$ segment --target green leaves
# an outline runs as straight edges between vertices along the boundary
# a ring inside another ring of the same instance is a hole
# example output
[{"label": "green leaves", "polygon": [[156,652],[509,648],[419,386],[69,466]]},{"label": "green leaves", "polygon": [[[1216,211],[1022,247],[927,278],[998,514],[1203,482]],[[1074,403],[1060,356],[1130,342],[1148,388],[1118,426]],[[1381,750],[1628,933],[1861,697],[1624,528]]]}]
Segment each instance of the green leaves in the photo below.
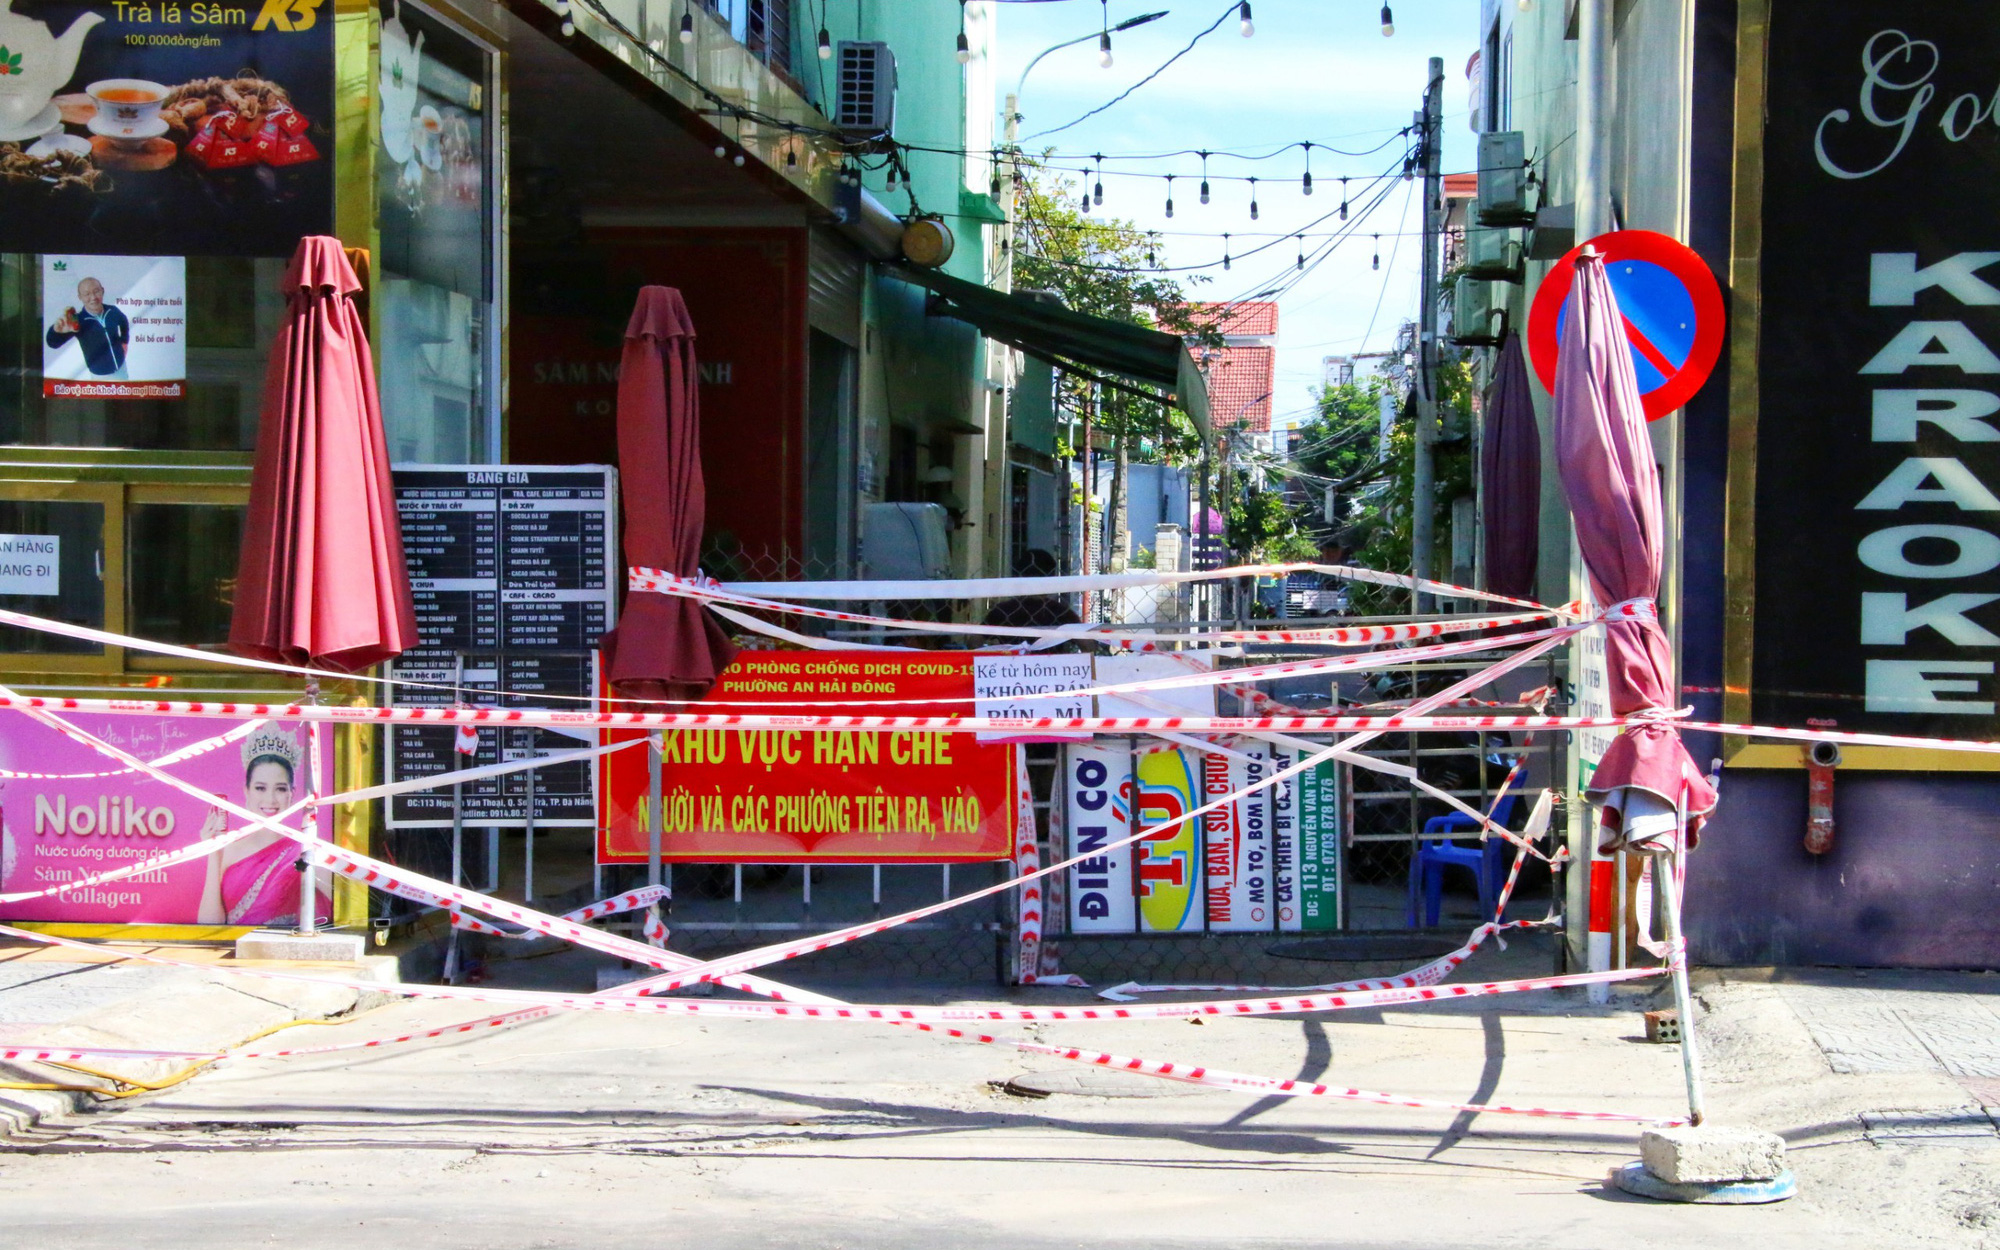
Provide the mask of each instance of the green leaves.
[{"label": "green leaves", "polygon": [[11,53],[5,45],[0,45],[0,76],[21,74],[21,67],[22,53]]}]

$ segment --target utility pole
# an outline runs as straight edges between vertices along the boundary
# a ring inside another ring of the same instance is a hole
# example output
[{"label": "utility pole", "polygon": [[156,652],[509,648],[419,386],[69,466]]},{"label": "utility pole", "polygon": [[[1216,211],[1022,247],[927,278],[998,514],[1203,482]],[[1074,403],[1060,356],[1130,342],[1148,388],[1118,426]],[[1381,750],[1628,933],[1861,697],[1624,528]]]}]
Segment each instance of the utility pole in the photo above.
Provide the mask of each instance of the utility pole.
[{"label": "utility pole", "polygon": [[[1419,152],[1423,182],[1423,213],[1420,306],[1417,339],[1416,422],[1413,463],[1412,570],[1414,578],[1431,577],[1435,539],[1435,478],[1434,449],[1439,411],[1437,391],[1437,306],[1442,225],[1441,166],[1442,99],[1444,76],[1442,59],[1434,57],[1429,60],[1429,76],[1423,108],[1416,118],[1421,136]],[[1412,588],[1412,610],[1419,615],[1431,610],[1431,596]]]}]

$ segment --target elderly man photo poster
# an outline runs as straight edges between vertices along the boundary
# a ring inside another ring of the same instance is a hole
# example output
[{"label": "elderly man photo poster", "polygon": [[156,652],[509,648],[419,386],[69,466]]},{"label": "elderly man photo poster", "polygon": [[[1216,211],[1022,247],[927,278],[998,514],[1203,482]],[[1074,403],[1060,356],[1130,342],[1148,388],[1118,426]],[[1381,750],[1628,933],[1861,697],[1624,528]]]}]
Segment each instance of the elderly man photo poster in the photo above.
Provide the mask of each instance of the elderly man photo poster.
[{"label": "elderly man photo poster", "polygon": [[185,394],[186,281],[183,257],[45,255],[42,268],[43,352],[44,397],[60,399],[181,399]]}]

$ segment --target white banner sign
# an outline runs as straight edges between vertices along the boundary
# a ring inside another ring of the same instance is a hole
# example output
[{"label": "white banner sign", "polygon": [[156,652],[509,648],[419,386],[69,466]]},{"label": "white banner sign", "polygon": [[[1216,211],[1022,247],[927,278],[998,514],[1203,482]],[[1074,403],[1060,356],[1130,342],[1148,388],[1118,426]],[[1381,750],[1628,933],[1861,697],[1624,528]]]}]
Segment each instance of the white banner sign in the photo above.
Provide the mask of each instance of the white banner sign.
[{"label": "white banner sign", "polygon": [[60,594],[60,537],[53,535],[0,535],[0,595],[54,596]]},{"label": "white banner sign", "polygon": [[[1096,683],[1091,655],[1056,654],[1052,655],[978,655],[972,660],[976,714],[983,717],[1012,718],[1057,717],[1087,718],[1093,715],[1090,695],[1070,699],[1035,697],[1088,688]],[[1014,734],[982,732],[976,736],[980,742],[1006,741],[1089,740],[1090,734]]]},{"label": "white banner sign", "polygon": [[1070,837],[1069,855],[1090,855],[1067,871],[1070,932],[1134,932],[1136,925],[1131,847],[1104,852],[1102,848],[1132,833],[1132,757],[1129,747],[1120,742],[1106,745],[1072,746],[1064,751],[1066,822]]}]

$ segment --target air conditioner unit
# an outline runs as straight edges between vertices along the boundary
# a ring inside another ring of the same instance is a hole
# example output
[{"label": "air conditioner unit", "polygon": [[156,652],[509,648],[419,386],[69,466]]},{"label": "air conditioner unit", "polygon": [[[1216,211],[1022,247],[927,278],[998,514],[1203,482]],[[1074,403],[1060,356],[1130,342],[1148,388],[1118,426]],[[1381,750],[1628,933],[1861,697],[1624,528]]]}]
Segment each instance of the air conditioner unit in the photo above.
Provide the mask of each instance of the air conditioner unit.
[{"label": "air conditioner unit", "polygon": [[1525,277],[1521,244],[1512,238],[1509,230],[1502,228],[1473,228],[1467,232],[1467,261],[1462,272],[1466,277],[1519,283]]},{"label": "air conditioner unit", "polygon": [[1455,285],[1453,311],[1453,326],[1450,338],[1456,343],[1469,346],[1497,346],[1502,339],[1495,323],[1504,324],[1504,310],[1492,307],[1492,288],[1490,283],[1462,274]]},{"label": "air conditioner unit", "polygon": [[1482,226],[1527,225],[1533,219],[1527,204],[1527,175],[1522,131],[1481,133],[1478,143],[1478,165],[1477,220]]},{"label": "air conditioner unit", "polygon": [[833,120],[840,129],[858,137],[888,136],[894,129],[897,78],[895,57],[887,43],[874,41],[840,41],[836,50],[836,83]]},{"label": "air conditioner unit", "polygon": [[866,578],[878,580],[936,580],[949,576],[950,560],[948,514],[942,505],[931,503],[891,503],[865,504],[862,517],[862,555]]}]

